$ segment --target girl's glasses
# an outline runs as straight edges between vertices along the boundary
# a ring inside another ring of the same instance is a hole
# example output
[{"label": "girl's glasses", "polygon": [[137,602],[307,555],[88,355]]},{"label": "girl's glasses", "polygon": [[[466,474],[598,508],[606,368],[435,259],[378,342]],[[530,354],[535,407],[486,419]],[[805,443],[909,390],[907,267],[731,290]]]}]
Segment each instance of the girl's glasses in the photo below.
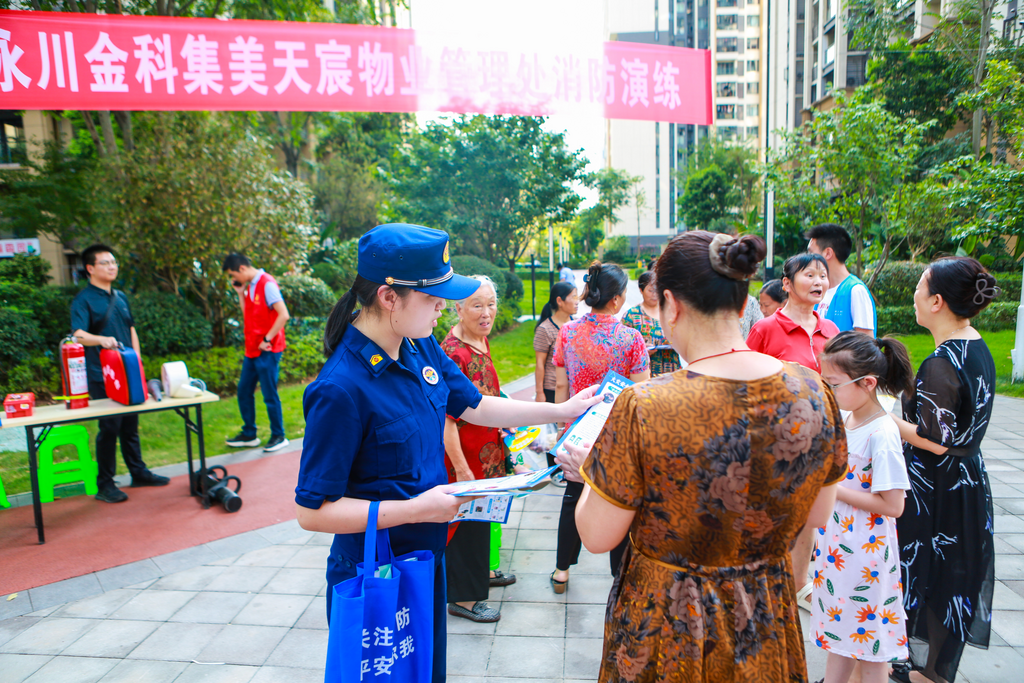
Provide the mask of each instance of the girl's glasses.
[{"label": "girl's glasses", "polygon": [[869,377],[873,377],[878,378],[874,375],[865,375],[839,384],[832,384],[828,382],[823,380],[826,385],[834,391],[840,388],[857,382],[861,380]]}]

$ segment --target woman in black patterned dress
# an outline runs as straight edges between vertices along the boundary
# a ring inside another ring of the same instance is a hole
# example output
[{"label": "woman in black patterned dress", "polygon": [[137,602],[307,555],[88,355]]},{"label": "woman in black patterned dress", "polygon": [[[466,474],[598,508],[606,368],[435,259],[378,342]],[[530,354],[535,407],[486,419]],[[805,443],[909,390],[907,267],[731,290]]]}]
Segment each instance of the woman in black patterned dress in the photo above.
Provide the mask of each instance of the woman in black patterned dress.
[{"label": "woman in black patterned dress", "polygon": [[989,643],[994,576],[993,509],[990,487],[980,448],[992,413],[996,366],[987,346],[970,322],[998,293],[995,279],[975,259],[955,257],[936,260],[922,276],[913,297],[918,323],[932,332],[937,349],[923,361],[917,373],[915,393],[902,399],[905,421],[898,420],[912,487],[903,515],[897,521],[912,672],[896,673],[898,680],[954,682],[965,643],[985,649]]}]

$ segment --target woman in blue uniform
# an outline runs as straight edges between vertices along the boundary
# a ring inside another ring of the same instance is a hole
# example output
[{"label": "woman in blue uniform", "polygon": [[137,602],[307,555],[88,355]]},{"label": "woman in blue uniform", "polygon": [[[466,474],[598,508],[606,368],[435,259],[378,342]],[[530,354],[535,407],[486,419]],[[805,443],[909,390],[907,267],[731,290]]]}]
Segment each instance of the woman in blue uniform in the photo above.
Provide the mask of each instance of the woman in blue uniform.
[{"label": "woman in blue uniform", "polygon": [[304,393],[305,435],[295,499],[299,524],[306,530],[336,534],[327,565],[329,618],[334,585],[356,575],[356,564],[362,560],[362,542],[370,501],[379,501],[378,528],[388,528],[395,556],[416,550],[433,550],[437,563],[434,592],[434,635],[433,682],[445,681],[446,601],[443,562],[447,525],[465,500],[449,495],[444,459],[443,433],[446,414],[489,428],[570,421],[596,402],[590,387],[563,404],[547,404],[482,396],[461,370],[445,355],[432,335],[447,299],[463,300],[477,289],[479,281],[454,274],[450,263],[447,233],[416,225],[388,224],[371,229],[359,240],[357,277],[351,289],[337,302],[326,325],[324,351],[329,359]]}]

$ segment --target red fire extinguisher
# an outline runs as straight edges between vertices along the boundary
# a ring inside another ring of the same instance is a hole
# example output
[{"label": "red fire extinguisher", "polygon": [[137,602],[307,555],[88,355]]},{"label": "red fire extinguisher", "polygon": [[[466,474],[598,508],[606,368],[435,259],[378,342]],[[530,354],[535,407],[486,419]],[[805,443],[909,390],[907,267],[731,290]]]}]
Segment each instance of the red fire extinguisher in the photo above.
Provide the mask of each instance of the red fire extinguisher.
[{"label": "red fire extinguisher", "polygon": [[65,400],[67,409],[75,409],[88,407],[89,403],[85,353],[84,345],[79,344],[74,336],[69,336],[62,340],[59,346],[63,397],[54,397]]}]

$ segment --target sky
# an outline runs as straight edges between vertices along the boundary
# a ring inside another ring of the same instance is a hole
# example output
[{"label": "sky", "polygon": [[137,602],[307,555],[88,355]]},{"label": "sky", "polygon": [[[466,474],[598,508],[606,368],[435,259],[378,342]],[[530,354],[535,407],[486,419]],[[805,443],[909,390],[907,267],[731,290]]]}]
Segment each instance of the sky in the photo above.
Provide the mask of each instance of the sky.
[{"label": "sky", "polygon": [[[486,41],[493,36],[494,42],[514,45],[522,48],[559,46],[583,53],[592,52],[591,45],[604,40],[604,3],[597,0],[519,0],[500,2],[492,0],[409,0],[413,29],[449,35],[462,40],[469,36]],[[589,162],[588,171],[596,171],[603,166],[604,155],[605,119],[598,115],[551,116],[544,127],[554,132],[565,132],[567,145],[571,150],[582,149]],[[596,193],[581,187],[576,190],[584,199],[584,204],[592,204],[596,199]],[[422,113],[417,116],[421,124],[440,117],[436,114]]]}]

